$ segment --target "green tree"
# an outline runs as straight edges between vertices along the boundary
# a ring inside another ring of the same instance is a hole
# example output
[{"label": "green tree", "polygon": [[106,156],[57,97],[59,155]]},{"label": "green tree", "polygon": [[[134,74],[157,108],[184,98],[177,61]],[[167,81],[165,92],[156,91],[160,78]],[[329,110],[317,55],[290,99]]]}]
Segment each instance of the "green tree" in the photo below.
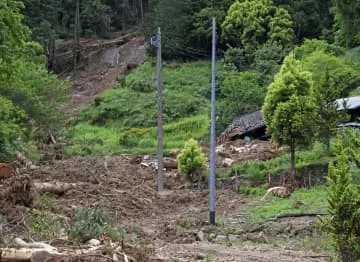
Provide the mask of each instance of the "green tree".
[{"label": "green tree", "polygon": [[291,18],[287,11],[284,9],[274,6],[272,0],[245,0],[234,2],[229,9],[222,27],[223,33],[222,37],[224,42],[228,43],[230,46],[244,49],[246,54],[251,57],[259,47],[268,41],[273,42],[277,42],[284,47],[291,46],[294,35]]},{"label": "green tree", "polygon": [[286,145],[290,147],[291,157],[291,166],[293,177],[295,174],[295,151],[298,146],[309,146],[313,140],[316,133],[316,105],[312,96],[310,93],[313,85],[310,72],[304,70],[301,66],[300,61],[295,59],[290,55],[285,59],[280,71],[275,77],[274,81],[268,88],[262,110],[265,121],[267,125],[267,132],[272,135],[273,139],[282,145]]},{"label": "green tree", "polygon": [[179,171],[183,174],[186,182],[191,184],[192,186],[195,181],[200,182],[203,177],[205,173],[205,163],[206,159],[199,146],[196,140],[190,138],[185,144],[184,148],[178,156],[177,158]]},{"label": "green tree", "polygon": [[261,82],[265,87],[272,82],[275,74],[279,71],[281,65],[284,58],[287,53],[287,50],[277,43],[266,43],[255,52],[253,68],[260,74],[261,78]]},{"label": "green tree", "polygon": [[355,0],[350,2],[347,0],[333,0],[336,13],[336,19],[337,25],[341,32],[341,35],[344,36],[346,46],[349,47],[360,44],[359,26],[360,22],[360,0]]},{"label": "green tree", "polygon": [[330,10],[332,6],[331,0],[319,0],[315,1],[311,0],[274,0],[274,4],[279,7],[285,8],[290,14],[293,19],[294,23],[293,28],[295,32],[297,41],[301,41],[305,38],[323,37],[327,37],[327,32],[331,31],[333,23],[333,16]]},{"label": "green tree", "polygon": [[314,83],[313,88],[313,95],[315,99],[320,122],[318,125],[320,129],[319,135],[319,139],[326,144],[328,148],[328,152],[330,152],[330,140],[337,132],[336,127],[340,122],[345,120],[345,115],[337,110],[338,106],[335,100],[339,98],[348,96],[350,91],[358,86],[359,82],[358,71],[352,65],[347,63],[342,57],[338,57],[334,55],[328,54],[323,51],[315,51],[305,57],[301,60],[304,69],[310,71],[312,74],[312,79]]},{"label": "green tree", "polygon": [[337,56],[341,56],[345,54],[345,49],[339,46],[334,44],[330,44],[326,41],[324,40],[312,39],[305,39],[305,41],[300,45],[294,48],[294,54],[296,59],[300,60],[307,57],[308,56],[312,53],[316,51],[321,51],[329,55]]},{"label": "green tree", "polygon": [[[10,100],[18,114],[14,113],[12,114],[23,116],[20,119],[21,126],[27,134],[33,133],[40,138],[44,138],[51,133],[55,135],[59,133],[61,129],[61,119],[64,114],[59,112],[59,106],[65,100],[66,85],[59,81],[55,75],[48,73],[45,67],[45,57],[41,55],[43,51],[40,45],[37,43],[29,41],[30,33],[29,29],[22,24],[23,17],[20,13],[20,9],[24,6],[16,0],[8,0],[1,3],[2,7],[0,10],[0,24],[2,24],[1,31],[0,44],[0,59],[2,62],[0,65],[0,97]],[[21,137],[23,132],[19,131],[19,137]],[[35,130],[35,132],[30,131]]]},{"label": "green tree", "polygon": [[26,122],[26,114],[22,111],[15,108],[11,101],[1,96],[0,97],[0,162],[8,162],[11,158],[10,156],[14,154],[16,150],[21,150],[21,142],[27,142],[29,138],[29,133],[27,132],[27,128],[24,123]]},{"label": "green tree", "polygon": [[260,85],[260,79],[258,75],[250,71],[246,71],[239,73],[231,73],[225,77],[220,87],[220,94],[222,98],[217,105],[217,130],[221,131],[237,117],[243,114],[254,111],[260,108],[263,102],[265,93],[266,92],[265,88]]},{"label": "green tree", "polygon": [[360,162],[360,158],[359,147],[348,146],[350,145],[348,141],[356,142],[357,146],[360,146],[360,141],[359,132],[353,132],[347,129],[344,134],[338,138],[338,140],[334,147],[335,149],[336,161],[330,163],[327,179],[330,186],[328,192],[328,204],[329,216],[320,218],[322,229],[331,235],[335,241],[339,253],[342,261],[353,262],[360,260],[360,198],[358,188],[352,183],[351,172],[351,168],[354,164]]},{"label": "green tree", "polygon": [[104,0],[82,0],[81,24],[83,28],[85,28],[85,35],[91,35],[93,34],[101,36],[108,36],[108,32],[110,31],[111,27],[111,21],[112,17],[111,8],[105,4]]}]

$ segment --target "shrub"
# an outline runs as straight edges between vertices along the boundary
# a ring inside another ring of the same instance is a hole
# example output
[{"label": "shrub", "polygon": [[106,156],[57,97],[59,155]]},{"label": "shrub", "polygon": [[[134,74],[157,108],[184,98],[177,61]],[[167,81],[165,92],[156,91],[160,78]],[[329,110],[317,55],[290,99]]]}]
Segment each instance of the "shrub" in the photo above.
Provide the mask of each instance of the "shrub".
[{"label": "shrub", "polygon": [[179,155],[177,159],[178,161],[178,167],[180,171],[184,176],[185,181],[192,185],[196,181],[200,181],[203,177],[205,173],[205,163],[206,159],[199,146],[196,140],[190,138],[185,144],[184,148]]},{"label": "shrub", "polygon": [[45,196],[38,196],[37,200],[38,200],[40,208],[31,210],[29,214],[29,231],[31,238],[37,241],[48,241],[61,237],[63,229],[67,227],[66,221],[61,217],[56,216],[50,211],[51,205],[51,199]]},{"label": "shrub", "polygon": [[92,238],[98,238],[103,235],[105,235],[115,241],[119,240],[123,236],[124,232],[117,226],[114,218],[104,210],[97,208],[86,207],[82,207],[75,210],[75,215],[69,231],[69,237],[72,239],[80,240],[86,235],[88,235]]},{"label": "shrub", "polygon": [[[359,191],[352,182],[350,173],[351,167],[354,163],[354,157],[359,161],[360,159],[359,148],[351,148],[346,145],[346,140],[349,138],[344,136],[335,144],[336,161],[329,165],[328,181],[330,185],[328,192],[328,200],[330,217],[322,218],[321,221],[322,229],[331,235],[335,242],[342,261],[352,262],[360,260],[360,200]],[[348,135],[353,136],[352,139],[356,139],[359,144],[360,138],[359,133],[355,138],[356,133],[346,132]]]}]

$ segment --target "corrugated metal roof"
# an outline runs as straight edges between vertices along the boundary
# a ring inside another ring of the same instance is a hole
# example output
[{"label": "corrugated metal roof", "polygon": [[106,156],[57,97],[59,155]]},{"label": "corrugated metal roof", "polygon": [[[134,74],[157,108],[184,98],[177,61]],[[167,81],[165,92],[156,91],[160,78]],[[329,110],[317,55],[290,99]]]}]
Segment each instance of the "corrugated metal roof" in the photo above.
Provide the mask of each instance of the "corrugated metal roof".
[{"label": "corrugated metal roof", "polygon": [[[338,109],[341,110],[346,109],[351,109],[351,110],[355,109],[360,108],[360,96],[358,96],[356,97],[345,98],[337,99],[336,101],[338,105]],[[345,106],[344,108],[344,104],[345,102]]]}]

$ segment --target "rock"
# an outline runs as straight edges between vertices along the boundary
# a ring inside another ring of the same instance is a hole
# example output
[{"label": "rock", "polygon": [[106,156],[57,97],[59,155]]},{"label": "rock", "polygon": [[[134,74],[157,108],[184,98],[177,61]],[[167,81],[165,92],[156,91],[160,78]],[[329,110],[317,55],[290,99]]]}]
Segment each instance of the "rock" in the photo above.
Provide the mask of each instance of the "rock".
[{"label": "rock", "polygon": [[222,166],[225,167],[231,167],[234,162],[235,161],[229,158],[225,158],[222,162]]},{"label": "rock", "polygon": [[150,159],[150,156],[148,155],[144,155],[143,157],[143,161],[144,159],[145,161]]},{"label": "rock", "polygon": [[214,239],[217,241],[224,241],[228,240],[227,236],[223,235],[219,235]]},{"label": "rock", "polygon": [[91,240],[87,241],[87,245],[94,247],[94,246],[98,246],[102,243],[98,240],[96,239],[89,239]]},{"label": "rock", "polygon": [[236,241],[240,239],[241,238],[237,235],[230,234],[228,235],[229,241]]},{"label": "rock", "polygon": [[164,158],[164,168],[169,169],[177,169],[178,165],[177,161],[175,159],[169,158]]},{"label": "rock", "polygon": [[204,239],[204,235],[203,231],[199,231],[196,236],[197,241],[204,241],[205,237]]},{"label": "rock", "polygon": [[142,157],[140,156],[136,156],[134,157],[130,160],[130,164],[136,165],[134,164],[140,164],[142,161]]},{"label": "rock", "polygon": [[209,241],[211,241],[215,239],[216,238],[216,234],[212,233],[211,233],[208,238]]}]

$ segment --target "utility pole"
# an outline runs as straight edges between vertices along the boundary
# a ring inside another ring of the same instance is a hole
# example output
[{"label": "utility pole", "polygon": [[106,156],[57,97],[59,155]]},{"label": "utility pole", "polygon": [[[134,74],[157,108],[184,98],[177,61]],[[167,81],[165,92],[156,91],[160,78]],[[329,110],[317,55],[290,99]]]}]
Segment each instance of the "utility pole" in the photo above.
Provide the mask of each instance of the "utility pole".
[{"label": "utility pole", "polygon": [[209,185],[210,197],[209,202],[209,206],[210,224],[215,226],[215,204],[216,194],[215,181],[216,155],[215,148],[216,144],[215,137],[215,109],[216,105],[215,90],[215,78],[216,70],[215,66],[216,58],[216,20],[217,19],[213,18],[212,23],[212,78],[211,101],[211,122],[210,153],[210,164]]},{"label": "utility pole", "polygon": [[156,37],[151,39],[151,44],[157,48],[157,92],[158,92],[157,96],[158,118],[158,125],[157,129],[158,141],[158,173],[157,182],[158,192],[162,192],[163,190],[163,133],[163,101],[162,78],[162,69],[161,46],[161,34],[160,27],[158,27]]}]

